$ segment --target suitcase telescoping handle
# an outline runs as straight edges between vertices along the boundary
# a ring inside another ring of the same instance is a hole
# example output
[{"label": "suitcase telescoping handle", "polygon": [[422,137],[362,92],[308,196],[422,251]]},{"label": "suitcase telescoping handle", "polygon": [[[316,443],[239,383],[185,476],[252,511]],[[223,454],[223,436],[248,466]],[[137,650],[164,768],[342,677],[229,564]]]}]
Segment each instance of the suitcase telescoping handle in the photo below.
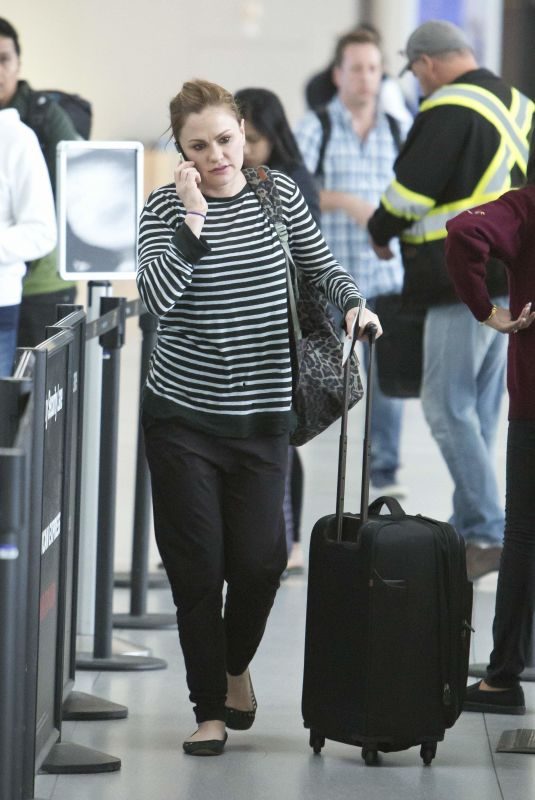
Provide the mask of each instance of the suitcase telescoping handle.
[{"label": "suitcase telescoping handle", "polygon": [[[342,541],[342,536],[345,490],[345,485],[347,454],[347,432],[350,390],[351,364],[351,359],[358,336],[362,306],[354,327],[350,355],[346,361],[344,368],[344,400],[341,424],[338,469],[336,509],[336,537],[338,542]],[[377,326],[369,322],[364,331],[368,338],[369,348],[368,369],[366,383],[365,417],[362,470],[360,519],[363,525],[368,519],[369,485],[369,472],[371,443],[370,439],[371,421],[372,388],[371,373],[374,345],[377,332]]]}]

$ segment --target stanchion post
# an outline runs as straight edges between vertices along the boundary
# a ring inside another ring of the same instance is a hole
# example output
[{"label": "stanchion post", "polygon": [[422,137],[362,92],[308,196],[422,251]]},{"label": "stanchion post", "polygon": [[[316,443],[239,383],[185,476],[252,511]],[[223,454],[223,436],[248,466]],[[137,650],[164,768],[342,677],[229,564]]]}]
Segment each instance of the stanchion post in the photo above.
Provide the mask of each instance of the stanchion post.
[{"label": "stanchion post", "polygon": [[86,316],[82,306],[60,304],[56,307],[57,319],[55,326],[47,329],[47,337],[65,329],[72,330],[75,338],[75,350],[71,389],[77,400],[73,409],[73,422],[76,433],[71,443],[73,460],[76,465],[74,480],[75,484],[71,489],[74,513],[67,527],[70,538],[69,554],[71,578],[67,583],[67,609],[70,605],[70,612],[67,616],[65,660],[64,664],[62,720],[108,720],[125,718],[128,714],[128,707],[84,692],[74,691],[76,660],[76,627],[78,588],[81,490],[82,442],[86,337]]},{"label": "stanchion post", "polygon": [[[84,407],[81,494],[80,527],[80,562],[83,566],[79,573],[77,623],[77,640],[76,667],[90,669],[88,664],[91,659],[94,646],[95,618],[95,600],[98,522],[98,485],[99,481],[102,357],[99,343],[94,336],[88,336],[86,331],[85,367],[84,372]],[[111,295],[111,283],[107,281],[93,281],[88,282],[87,322],[88,327],[99,322],[100,298]],[[113,652],[145,654],[150,650],[115,638],[112,643]]]},{"label": "stanchion post", "polygon": [[92,659],[78,655],[77,664],[78,669],[95,669],[112,671],[165,669],[167,665],[164,660],[145,656],[123,655],[114,655],[112,651],[112,633],[113,621],[112,614],[114,579],[114,547],[119,395],[120,349],[124,341],[126,314],[126,302],[124,298],[102,297],[101,302],[101,317],[117,308],[118,320],[98,338],[102,349],[102,391],[100,436],[101,440],[98,498],[97,578],[96,582],[94,646]]},{"label": "stanchion post", "polygon": [[[160,629],[176,627],[176,615],[171,613],[147,613],[147,596],[149,587],[169,587],[165,572],[155,578],[149,578],[149,548],[151,513],[152,509],[150,479],[145,453],[143,432],[140,418],[138,424],[133,538],[131,574],[124,585],[130,585],[131,590],[130,601],[130,614],[114,614],[114,626],[129,629]],[[139,323],[142,333],[140,376],[140,401],[156,339],[157,319],[146,312],[139,315]],[[116,574],[115,586],[123,586]]]},{"label": "stanchion post", "polygon": [[126,315],[125,316],[125,298],[102,297],[100,311],[101,316],[117,307],[119,315],[118,325],[100,337],[99,342],[102,348],[101,442],[99,476],[98,511],[97,566],[95,614],[94,658],[110,658],[112,654],[112,628],[113,582],[117,453],[119,409],[120,350],[124,343]]},{"label": "stanchion post", "polygon": [[[143,433],[140,421],[138,427],[133,537],[132,562],[132,573],[130,613],[136,616],[140,616],[146,613],[148,582],[149,539],[151,515],[151,498],[150,479],[145,454]],[[141,367],[140,382],[140,397],[142,392],[156,338],[157,319],[148,312],[139,316],[139,323],[142,333]]]},{"label": "stanchion post", "polygon": [[[99,427],[100,423],[101,375],[101,350],[95,338],[86,342],[85,352],[83,437],[80,520],[80,563],[84,565],[79,574],[77,613],[78,649],[84,651],[88,648],[81,641],[90,641],[93,647],[94,627],[95,583],[96,572],[98,489],[100,442]],[[100,299],[111,294],[111,283],[107,281],[91,281],[88,283],[87,314],[88,324],[99,317]]]}]

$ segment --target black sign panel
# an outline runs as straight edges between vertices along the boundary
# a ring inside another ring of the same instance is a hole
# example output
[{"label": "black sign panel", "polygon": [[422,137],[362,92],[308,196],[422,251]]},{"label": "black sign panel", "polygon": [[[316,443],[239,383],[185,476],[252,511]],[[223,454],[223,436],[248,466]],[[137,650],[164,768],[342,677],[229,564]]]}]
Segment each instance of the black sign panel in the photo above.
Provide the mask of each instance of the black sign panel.
[{"label": "black sign panel", "polygon": [[65,402],[68,389],[68,346],[56,349],[52,348],[47,351],[44,415],[43,470],[43,493],[40,542],[40,583],[36,732],[36,753],[48,752],[50,740],[57,738],[57,721],[55,717],[57,660],[63,652],[58,643],[62,641],[61,620],[61,605],[63,589],[62,574],[62,550],[65,533],[64,506],[64,482],[63,477],[65,454],[66,426]]},{"label": "black sign panel", "polygon": [[64,405],[66,421],[65,456],[63,471],[65,503],[63,515],[63,536],[62,550],[65,556],[64,650],[63,661],[62,700],[67,699],[73,686],[75,677],[76,645],[77,575],[79,544],[81,464],[83,385],[83,377],[85,342],[85,312],[78,308],[53,326],[47,329],[47,337],[66,330],[72,333],[74,340],[69,346],[69,368],[67,389],[64,398]]}]

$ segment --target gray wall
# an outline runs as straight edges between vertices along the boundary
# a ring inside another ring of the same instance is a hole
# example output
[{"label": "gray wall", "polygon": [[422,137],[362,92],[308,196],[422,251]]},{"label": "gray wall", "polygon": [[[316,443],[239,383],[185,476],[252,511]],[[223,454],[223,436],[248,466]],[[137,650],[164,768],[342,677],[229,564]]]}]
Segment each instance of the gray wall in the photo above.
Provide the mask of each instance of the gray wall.
[{"label": "gray wall", "polygon": [[358,18],[359,2],[353,0],[181,0],[3,0],[0,11],[18,30],[22,45],[23,75],[37,88],[61,88],[79,93],[91,100],[94,106],[93,139],[138,139],[149,145],[157,140],[168,125],[167,109],[169,100],[178,90],[182,82],[192,77],[202,77],[218,82],[233,91],[246,85],[263,85],[279,93],[293,122],[303,111],[303,86],[306,79],[328,61],[336,37],[354,24]]}]

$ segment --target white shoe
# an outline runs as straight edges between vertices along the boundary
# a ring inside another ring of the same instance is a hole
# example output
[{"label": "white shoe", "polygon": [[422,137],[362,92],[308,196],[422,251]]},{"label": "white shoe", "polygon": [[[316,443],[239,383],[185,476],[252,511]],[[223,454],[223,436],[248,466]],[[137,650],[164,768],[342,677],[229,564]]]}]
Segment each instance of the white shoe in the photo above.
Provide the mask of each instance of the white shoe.
[{"label": "white shoe", "polygon": [[382,496],[388,496],[397,499],[405,499],[408,493],[406,487],[398,483],[392,483],[380,487],[372,486],[370,488],[370,494],[375,498]]}]

